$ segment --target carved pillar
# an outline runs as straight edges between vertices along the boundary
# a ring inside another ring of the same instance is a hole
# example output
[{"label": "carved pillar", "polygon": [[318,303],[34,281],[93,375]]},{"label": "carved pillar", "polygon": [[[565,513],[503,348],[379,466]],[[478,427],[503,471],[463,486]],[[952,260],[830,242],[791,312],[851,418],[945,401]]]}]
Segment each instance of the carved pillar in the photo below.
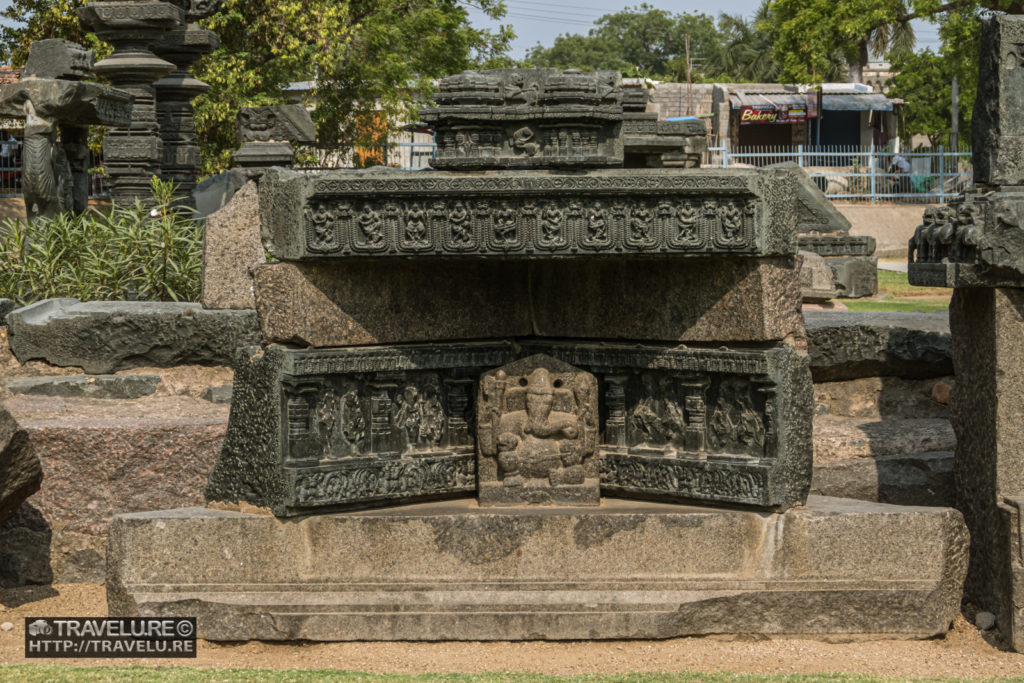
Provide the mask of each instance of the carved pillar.
[{"label": "carved pillar", "polygon": [[316,140],[315,127],[308,111],[300,104],[240,108],[237,121],[237,134],[242,147],[233,154],[232,159],[235,164],[247,170],[250,176],[260,176],[265,168],[273,166],[289,166],[295,161],[291,142],[310,144]]},{"label": "carved pillar", "polygon": [[471,444],[466,416],[469,403],[469,392],[473,383],[471,379],[459,378],[446,380],[448,405],[449,410],[447,428],[449,445],[456,446]]},{"label": "carved pillar", "polygon": [[154,82],[175,70],[174,64],[157,57],[149,49],[166,31],[183,25],[186,13],[171,3],[153,1],[123,2],[101,1],[88,4],[78,10],[80,21],[100,37],[114,46],[114,53],[94,66],[96,73],[110,81],[113,85],[135,95],[130,126],[108,129],[104,142],[104,164],[112,180],[112,195],[114,202],[122,204],[130,203],[137,199],[146,200],[151,196],[150,181],[152,176],[161,174],[162,146],[156,114]]},{"label": "carved pillar", "polygon": [[606,385],[605,398],[607,409],[607,415],[604,440],[606,445],[625,449],[627,445],[626,436],[626,430],[627,420],[625,386],[627,379],[627,375],[604,375],[604,381]]},{"label": "carved pillar", "polygon": [[685,450],[689,453],[701,453],[705,451],[707,430],[705,393],[710,381],[707,377],[695,377],[689,374],[678,379],[683,390],[686,421]]},{"label": "carved pillar", "polygon": [[398,386],[394,381],[378,379],[370,382],[370,427],[369,432],[370,450],[377,453],[384,453],[391,450],[391,429],[392,393]]},{"label": "carved pillar", "polygon": [[[220,5],[220,1],[191,0],[184,9],[188,22],[186,26],[168,32],[152,49],[160,57],[173,63],[177,69],[155,83],[157,115],[163,148],[162,163],[162,178],[173,180],[182,195],[189,195],[195,187],[201,165],[200,150],[196,134],[192,99],[209,90],[209,85],[193,77],[189,70],[200,57],[217,49],[219,40],[216,34],[199,26],[196,22],[215,13]],[[176,0],[175,4],[179,4],[185,0]]]}]

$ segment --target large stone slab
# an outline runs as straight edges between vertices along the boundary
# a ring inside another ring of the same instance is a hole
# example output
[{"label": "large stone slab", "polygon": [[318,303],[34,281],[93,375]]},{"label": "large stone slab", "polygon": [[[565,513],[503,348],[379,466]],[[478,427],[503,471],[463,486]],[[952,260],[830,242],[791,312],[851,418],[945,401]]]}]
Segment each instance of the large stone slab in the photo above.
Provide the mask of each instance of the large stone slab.
[{"label": "large stone slab", "polygon": [[39,459],[29,441],[28,436],[9,412],[0,405],[0,523],[12,515],[22,502],[39,489],[43,475]]},{"label": "large stone slab", "polygon": [[133,399],[153,394],[160,381],[160,375],[141,375],[58,376],[54,377],[26,377],[9,379],[6,383],[7,390],[14,394],[20,394],[65,397],[84,397],[106,399]]},{"label": "large stone slab", "polygon": [[881,456],[876,458],[861,458],[816,464],[813,471],[811,490],[813,495],[831,496],[902,505],[953,507],[956,500],[953,472],[953,452],[936,452]]},{"label": "large stone slab", "polygon": [[968,538],[960,513],[946,508],[916,508],[812,497],[805,506],[772,516],[743,510],[699,508],[605,499],[599,508],[478,508],[471,499],[281,521],[269,516],[196,508],[118,516],[112,524],[108,552],[107,600],[111,616],[197,616],[199,637],[211,640],[528,640],[655,638],[727,633],[816,636],[929,637],[945,633],[959,609]]},{"label": "large stone slab", "polygon": [[793,172],[784,170],[662,169],[603,169],[581,174],[550,171],[512,171],[473,175],[444,172],[409,173],[390,169],[324,172],[313,175],[274,168],[260,182],[262,232],[270,253],[282,260],[433,258],[569,259],[628,254],[646,258],[721,255],[766,256],[795,254]]},{"label": "large stone slab", "polygon": [[786,343],[760,348],[697,349],[664,345],[529,341],[515,341],[300,350],[275,346],[242,348],[236,362],[231,418],[224,448],[207,486],[208,500],[253,503],[286,517],[345,508],[472,494],[478,489],[476,400],[478,379],[484,372],[536,354],[544,354],[595,376],[598,381],[600,488],[607,495],[734,503],[778,510],[803,501],[811,477],[811,387],[805,356]]},{"label": "large stone slab", "polygon": [[526,269],[515,263],[487,263],[480,261],[435,268],[400,261],[383,268],[378,264],[359,262],[343,265],[277,263],[260,266],[254,270],[256,308],[264,342],[295,343],[317,347],[527,336],[532,330]]},{"label": "large stone slab", "polygon": [[255,267],[265,262],[266,258],[260,236],[258,194],[255,182],[250,181],[231,198],[225,207],[206,217],[203,235],[202,304],[205,309],[255,309],[253,274]]},{"label": "large stone slab", "polygon": [[25,119],[25,103],[30,100],[40,118],[73,122],[77,125],[126,125],[130,120],[133,96],[126,91],[95,83],[87,82],[32,78],[0,85],[0,116]]},{"label": "large stone slab", "polygon": [[973,166],[975,182],[980,184],[1003,185],[1024,185],[1024,72],[1020,72],[1020,46],[1024,41],[1024,22],[1020,16],[1011,15],[1003,16],[997,15],[982,21],[978,80],[979,86],[972,119]]},{"label": "large stone slab", "polygon": [[42,360],[55,365],[81,367],[89,374],[101,374],[143,366],[167,367],[188,364],[229,365],[236,348],[259,341],[258,326],[255,311],[207,311],[198,304],[161,302],[82,302],[69,298],[46,300],[14,311],[6,317],[11,349],[19,361]]},{"label": "large stone slab", "polygon": [[951,344],[948,319],[946,313],[860,313],[806,312],[804,316],[813,377],[816,382],[842,380],[876,376],[892,376],[912,378],[947,376],[953,374]]}]

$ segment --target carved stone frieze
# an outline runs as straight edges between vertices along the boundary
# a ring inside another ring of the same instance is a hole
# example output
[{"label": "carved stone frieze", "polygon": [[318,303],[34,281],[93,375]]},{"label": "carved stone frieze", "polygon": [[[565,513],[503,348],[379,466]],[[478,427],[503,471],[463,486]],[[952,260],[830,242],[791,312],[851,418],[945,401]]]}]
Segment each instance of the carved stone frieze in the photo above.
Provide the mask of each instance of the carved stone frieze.
[{"label": "carved stone frieze", "polygon": [[623,110],[621,76],[615,71],[580,72],[554,69],[501,69],[464,72],[441,79],[435,107],[420,108],[420,118],[435,128],[438,146],[432,166],[441,169],[463,169],[621,166],[623,157],[620,131]]},{"label": "carved stone frieze", "polygon": [[597,449],[598,433],[598,387],[594,376],[548,356],[535,355],[488,372],[480,378],[477,405],[477,432],[479,499],[482,506],[527,504],[598,505],[600,501]]},{"label": "carved stone frieze", "polygon": [[240,351],[228,436],[206,493],[211,500],[247,500],[286,515],[437,497],[471,495],[478,487],[482,504],[596,504],[600,492],[611,495],[736,503],[769,508],[785,508],[805,498],[810,476],[810,380],[806,360],[785,343],[764,349],[699,349],[659,345],[588,344],[521,340],[518,344],[498,342],[307,350],[255,346]]},{"label": "carved stone frieze", "polygon": [[264,235],[274,255],[285,260],[422,256],[445,257],[492,255],[508,258],[578,257],[604,253],[695,256],[733,254],[754,256],[796,253],[796,244],[790,225],[787,173],[767,174],[748,171],[604,171],[585,177],[538,172],[513,172],[484,176],[462,176],[453,174],[327,173],[314,177],[276,172],[264,180],[261,190]]},{"label": "carved stone frieze", "polygon": [[799,250],[812,252],[824,257],[873,256],[876,246],[876,240],[869,236],[854,236],[841,234],[833,235],[800,235],[798,239]]}]

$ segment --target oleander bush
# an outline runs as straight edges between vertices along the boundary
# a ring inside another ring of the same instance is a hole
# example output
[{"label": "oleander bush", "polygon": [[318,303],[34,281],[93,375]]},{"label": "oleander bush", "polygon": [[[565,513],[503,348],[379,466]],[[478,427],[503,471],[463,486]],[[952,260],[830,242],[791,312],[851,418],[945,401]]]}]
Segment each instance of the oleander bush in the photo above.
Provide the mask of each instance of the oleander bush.
[{"label": "oleander bush", "polygon": [[0,228],[0,297],[11,298],[20,306],[47,298],[72,297],[81,300],[197,301],[201,290],[202,228],[191,209],[177,205],[173,183],[154,178],[152,184],[154,203],[150,205],[113,206],[110,210],[88,212],[82,215],[60,214],[51,219],[28,221],[7,219]]}]

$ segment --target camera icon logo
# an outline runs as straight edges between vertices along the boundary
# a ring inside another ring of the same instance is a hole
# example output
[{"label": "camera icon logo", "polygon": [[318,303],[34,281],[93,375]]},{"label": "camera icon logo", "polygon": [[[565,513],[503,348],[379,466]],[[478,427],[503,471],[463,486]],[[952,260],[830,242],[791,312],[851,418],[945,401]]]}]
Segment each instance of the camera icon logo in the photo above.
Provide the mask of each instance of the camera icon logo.
[{"label": "camera icon logo", "polygon": [[53,628],[45,619],[39,619],[31,623],[27,627],[29,635],[34,636],[48,636],[53,634]]}]

